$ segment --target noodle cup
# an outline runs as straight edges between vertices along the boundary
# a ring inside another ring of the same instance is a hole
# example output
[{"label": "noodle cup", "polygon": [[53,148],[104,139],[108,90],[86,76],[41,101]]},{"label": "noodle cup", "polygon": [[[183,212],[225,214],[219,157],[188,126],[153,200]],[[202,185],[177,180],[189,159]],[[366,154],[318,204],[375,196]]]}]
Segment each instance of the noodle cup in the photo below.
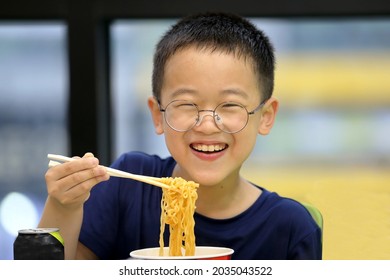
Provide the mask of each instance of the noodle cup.
[{"label": "noodle cup", "polygon": [[204,260],[230,260],[234,250],[229,248],[221,247],[197,246],[195,249],[195,255],[191,256],[169,256],[169,248],[165,246],[163,256],[159,256],[160,247],[142,249],[133,251],[130,253],[130,257],[135,259],[152,260],[166,259],[167,260],[171,259]]}]

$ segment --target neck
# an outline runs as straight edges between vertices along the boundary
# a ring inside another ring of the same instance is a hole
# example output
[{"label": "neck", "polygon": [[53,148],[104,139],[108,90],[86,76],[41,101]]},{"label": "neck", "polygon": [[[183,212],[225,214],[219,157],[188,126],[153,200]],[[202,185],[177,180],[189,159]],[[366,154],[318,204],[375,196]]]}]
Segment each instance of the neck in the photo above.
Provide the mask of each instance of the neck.
[{"label": "neck", "polygon": [[198,190],[198,199],[196,205],[196,212],[209,218],[222,219],[231,218],[241,213],[250,207],[257,199],[262,194],[260,190],[239,176],[234,182],[228,181],[216,186],[209,186],[201,185]]},{"label": "neck", "polygon": [[[201,184],[197,192],[198,194],[198,198],[196,202],[196,212],[206,217],[217,219],[225,219],[233,217],[241,213],[250,207],[258,198],[261,194],[261,190],[251,184],[241,177],[238,172],[226,178],[221,182],[215,185]],[[177,164],[172,175],[173,177],[182,177],[187,180],[194,180],[184,175]]]}]

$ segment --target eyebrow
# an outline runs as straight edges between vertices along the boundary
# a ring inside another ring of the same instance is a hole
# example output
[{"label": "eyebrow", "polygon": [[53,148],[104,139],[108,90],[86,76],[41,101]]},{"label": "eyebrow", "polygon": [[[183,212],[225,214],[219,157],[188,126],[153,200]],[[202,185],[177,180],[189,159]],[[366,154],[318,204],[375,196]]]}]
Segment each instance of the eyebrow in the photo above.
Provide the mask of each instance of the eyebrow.
[{"label": "eyebrow", "polygon": [[228,88],[221,91],[222,95],[228,95],[233,94],[241,97],[248,98],[248,93],[238,88]]},{"label": "eyebrow", "polygon": [[174,99],[183,94],[196,94],[198,91],[194,89],[188,88],[180,88],[176,90],[171,93],[173,98]]},{"label": "eyebrow", "polygon": [[[226,96],[233,95],[245,98],[248,98],[249,96],[247,92],[240,89],[240,88],[233,87],[231,88],[226,88],[219,92],[221,96]],[[184,94],[196,95],[198,92],[199,91],[191,88],[184,87],[176,90],[171,93],[172,98],[175,99],[181,95]]]}]

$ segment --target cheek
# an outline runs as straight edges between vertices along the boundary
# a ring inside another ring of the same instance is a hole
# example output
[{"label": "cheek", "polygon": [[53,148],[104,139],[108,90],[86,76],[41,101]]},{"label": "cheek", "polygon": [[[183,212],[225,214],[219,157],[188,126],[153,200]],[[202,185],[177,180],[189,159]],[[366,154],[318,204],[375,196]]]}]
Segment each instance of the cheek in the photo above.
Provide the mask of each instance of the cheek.
[{"label": "cheek", "polygon": [[248,122],[248,126],[242,131],[235,136],[236,145],[239,147],[239,150],[246,151],[250,152],[254,147],[256,143],[258,135],[258,125],[256,124],[251,123],[250,125]]},{"label": "cheek", "polygon": [[164,127],[164,133],[165,141],[167,148],[172,156],[175,158],[178,156],[182,155],[184,153],[183,151],[186,147],[183,137],[183,133],[181,133],[174,131],[169,127],[166,124]]},{"label": "cheek", "polygon": [[252,120],[251,118],[247,125],[246,129],[248,136],[248,137],[252,137],[256,138],[260,132],[261,123],[261,119],[259,118],[253,118]]},{"label": "cheek", "polygon": [[257,132],[253,131],[249,132],[251,133],[247,133],[238,139],[237,140],[242,148],[243,149],[248,150],[252,150],[256,142],[258,136]]}]

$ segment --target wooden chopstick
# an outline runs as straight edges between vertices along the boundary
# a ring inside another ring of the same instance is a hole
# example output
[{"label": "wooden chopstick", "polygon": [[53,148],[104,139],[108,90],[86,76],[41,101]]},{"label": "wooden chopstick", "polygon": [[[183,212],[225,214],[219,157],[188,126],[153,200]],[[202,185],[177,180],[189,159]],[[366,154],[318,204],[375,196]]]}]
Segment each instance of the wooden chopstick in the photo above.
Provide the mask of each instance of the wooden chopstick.
[{"label": "wooden chopstick", "polygon": [[[135,174],[130,173],[123,171],[111,168],[104,166],[100,165],[103,167],[107,170],[107,173],[111,176],[131,179],[139,181],[159,187],[164,188],[170,188],[170,186],[162,182],[163,179],[161,178],[146,176]],[[60,164],[64,162],[69,162],[75,160],[74,158],[67,157],[65,156],[52,154],[48,154],[48,158],[50,159],[49,163],[49,167],[52,167]]]}]

